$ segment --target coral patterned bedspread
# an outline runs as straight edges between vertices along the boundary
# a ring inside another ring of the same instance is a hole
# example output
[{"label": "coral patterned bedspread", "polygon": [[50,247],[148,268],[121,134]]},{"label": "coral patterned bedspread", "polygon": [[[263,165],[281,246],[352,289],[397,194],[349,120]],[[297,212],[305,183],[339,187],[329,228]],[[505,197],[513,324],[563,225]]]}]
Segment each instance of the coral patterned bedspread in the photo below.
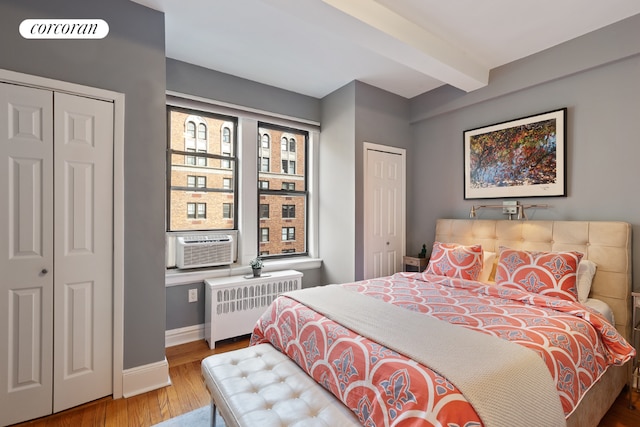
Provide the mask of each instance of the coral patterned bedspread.
[{"label": "coral patterned bedspread", "polygon": [[[393,276],[344,284],[344,287],[429,316],[523,345],[539,353],[555,380],[565,415],[569,416],[589,389],[611,365],[621,365],[633,356],[634,350],[600,314],[578,303],[483,283],[421,273],[398,273]],[[252,344],[268,342],[290,357],[310,375],[354,411],[364,426],[481,426],[482,422],[472,407],[456,387],[436,372],[376,343],[374,337],[362,337],[286,296],[282,296],[275,300],[256,325],[251,340]]]}]

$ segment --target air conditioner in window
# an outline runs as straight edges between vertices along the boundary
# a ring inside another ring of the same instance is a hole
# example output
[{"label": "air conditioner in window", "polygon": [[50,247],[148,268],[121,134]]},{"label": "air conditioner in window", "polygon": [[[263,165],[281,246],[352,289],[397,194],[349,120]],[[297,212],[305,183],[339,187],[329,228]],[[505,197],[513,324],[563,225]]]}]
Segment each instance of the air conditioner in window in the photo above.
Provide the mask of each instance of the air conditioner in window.
[{"label": "air conditioner in window", "polygon": [[186,236],[177,238],[176,259],[176,266],[179,268],[194,268],[212,266],[228,265],[232,264],[234,259],[233,248],[233,236],[229,235],[206,235],[202,236]]}]

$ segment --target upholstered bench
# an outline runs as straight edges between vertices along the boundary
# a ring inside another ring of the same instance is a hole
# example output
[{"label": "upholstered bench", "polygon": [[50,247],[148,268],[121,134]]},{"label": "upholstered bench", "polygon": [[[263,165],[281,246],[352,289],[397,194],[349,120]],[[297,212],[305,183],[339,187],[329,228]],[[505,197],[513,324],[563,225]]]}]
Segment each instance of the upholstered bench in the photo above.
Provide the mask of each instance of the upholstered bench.
[{"label": "upholstered bench", "polygon": [[202,374],[212,398],[212,425],[215,426],[215,415],[216,407],[228,427],[261,427],[278,426],[317,427],[360,426],[357,417],[330,393],[305,373],[297,364],[268,344],[258,345],[207,357],[202,362]]}]

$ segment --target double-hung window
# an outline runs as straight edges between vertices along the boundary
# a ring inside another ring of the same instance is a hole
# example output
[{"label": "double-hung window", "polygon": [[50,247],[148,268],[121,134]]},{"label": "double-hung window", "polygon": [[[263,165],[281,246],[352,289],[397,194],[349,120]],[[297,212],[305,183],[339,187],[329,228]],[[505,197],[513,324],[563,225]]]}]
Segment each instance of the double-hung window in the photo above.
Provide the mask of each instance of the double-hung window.
[{"label": "double-hung window", "polygon": [[233,208],[237,205],[237,192],[234,184],[237,180],[237,159],[235,155],[237,118],[172,106],[168,106],[168,178],[167,225],[168,231],[213,230],[236,229],[236,213]]},{"label": "double-hung window", "polygon": [[[264,233],[259,242],[258,253],[273,256],[288,254],[307,254],[306,240],[308,196],[307,183],[307,157],[308,135],[307,131],[260,122],[258,129],[258,190],[260,206],[270,206],[270,216],[261,211],[259,219],[259,229],[274,235],[281,234],[281,239],[264,240]],[[281,164],[277,171],[268,167]]]}]

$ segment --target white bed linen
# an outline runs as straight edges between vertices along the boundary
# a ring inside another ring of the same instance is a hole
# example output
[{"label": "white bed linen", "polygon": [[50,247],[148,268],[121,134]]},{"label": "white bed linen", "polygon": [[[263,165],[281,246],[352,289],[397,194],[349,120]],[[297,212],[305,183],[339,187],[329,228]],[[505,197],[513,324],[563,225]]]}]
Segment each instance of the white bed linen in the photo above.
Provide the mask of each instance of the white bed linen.
[{"label": "white bed linen", "polygon": [[601,300],[593,298],[588,298],[584,304],[584,305],[596,310],[604,316],[606,320],[607,320],[613,325],[615,325],[615,320],[613,312],[611,308],[608,304]]}]

